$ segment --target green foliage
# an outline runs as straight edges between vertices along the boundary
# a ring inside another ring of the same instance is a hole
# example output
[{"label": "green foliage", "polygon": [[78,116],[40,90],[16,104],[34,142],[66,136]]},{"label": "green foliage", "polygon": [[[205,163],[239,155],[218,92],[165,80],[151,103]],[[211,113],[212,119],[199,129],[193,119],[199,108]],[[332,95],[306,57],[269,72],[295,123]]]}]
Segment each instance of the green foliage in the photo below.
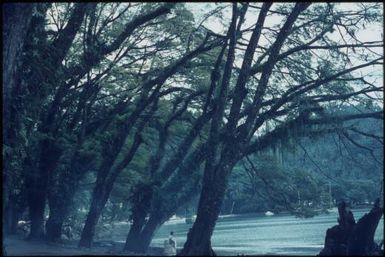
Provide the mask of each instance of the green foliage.
[{"label": "green foliage", "polygon": [[[68,23],[75,4],[61,3],[38,3],[35,7],[22,52],[11,107],[13,116],[9,126],[12,136],[3,146],[3,158],[12,172],[23,176],[12,185],[17,190],[24,188],[27,175],[31,174],[38,177],[44,142],[61,151],[56,169],[49,171],[50,193],[60,199],[66,191],[61,191],[59,186],[70,174],[76,177],[75,195],[68,221],[80,230],[89,207],[98,169],[104,160],[108,159],[118,140],[125,140],[121,150],[113,161],[112,169],[126,157],[137,133],[141,134],[143,141],[131,161],[118,176],[103,214],[103,221],[128,219],[132,206],[133,191],[139,185],[146,185],[154,191],[153,210],[166,211],[182,208],[198,194],[201,186],[202,167],[197,167],[194,174],[187,174],[178,167],[167,181],[156,182],[150,166],[159,144],[159,132],[167,119],[194,93],[203,92],[190,102],[187,109],[171,125],[159,171],[176,152],[201,113],[211,82],[211,72],[222,47],[217,47],[195,56],[170,76],[164,69],[203,43],[212,23],[223,25],[218,34],[226,35],[229,23],[231,4],[202,4],[205,14],[197,15],[189,3],[177,3],[169,14],[156,17],[137,27],[125,38],[117,49],[107,54],[102,53],[123,34],[132,20],[154,10],[166,3],[98,3],[94,9],[89,8],[64,60],[54,61],[58,51],[53,44]],[[370,201],[376,196],[376,180],[382,176],[383,161],[380,146],[376,140],[357,135],[353,136],[360,143],[377,147],[372,155],[347,143],[342,150],[334,145],[334,136],[324,136],[323,131],[331,128],[319,124],[319,134],[303,140],[298,139],[306,135],[297,128],[280,134],[278,143],[270,144],[271,150],[250,157],[253,166],[246,159],[240,160],[230,177],[222,212],[255,212],[292,210],[297,205],[312,202],[317,208],[325,204],[328,193],[325,179],[312,161],[299,161],[302,150],[297,147],[299,142],[311,148],[309,152],[328,175],[339,182],[331,185],[334,200],[345,197],[355,203]],[[339,48],[340,43],[330,35],[343,27],[352,40],[360,27],[383,21],[379,4],[365,4],[357,16],[340,9],[338,4],[314,3],[294,25],[279,54],[307,45],[313,38],[320,38],[311,44],[328,49],[299,50],[275,63],[266,90],[261,97],[262,112],[269,111],[268,100],[279,100],[282,94],[304,83],[310,85],[344,70],[355,62],[365,61],[375,55],[366,50]],[[278,111],[287,108],[287,113],[267,117],[272,124],[284,123],[303,114],[310,107],[321,107],[322,111],[313,111],[311,117],[354,113],[354,107],[364,111],[379,110],[375,101],[365,96],[309,104],[308,100],[318,96],[347,94],[369,85],[365,81],[355,78],[356,74],[349,73],[293,98]],[[279,22],[263,29],[252,66],[259,59],[258,67],[269,58],[269,50],[294,4],[273,4]],[[253,17],[247,16],[243,34],[238,39],[235,66],[230,79],[229,96],[226,102],[223,126],[227,122],[241,59],[247,42],[251,27],[245,28]],[[175,92],[155,98],[158,106],[143,129],[138,130],[138,124],[144,120],[149,108],[144,108],[135,124],[127,124],[127,120],[154,91],[155,86],[161,86],[160,93],[178,87]],[[247,108],[252,106],[260,77],[258,72],[245,82],[246,94],[240,112],[242,117],[235,122],[240,126],[248,116]],[[378,135],[381,127],[377,122],[369,122],[348,125]],[[188,153],[207,140],[210,121],[207,121]],[[223,72],[228,50],[226,49],[219,71]],[[150,91],[143,86],[158,77]],[[118,134],[127,126],[133,127],[127,135]],[[332,127],[340,130],[343,124],[336,121]],[[338,154],[350,156],[350,160],[339,158]],[[209,41],[219,39],[214,35],[210,35]],[[371,161],[374,155],[379,161]],[[346,108],[349,103],[353,108]]]}]

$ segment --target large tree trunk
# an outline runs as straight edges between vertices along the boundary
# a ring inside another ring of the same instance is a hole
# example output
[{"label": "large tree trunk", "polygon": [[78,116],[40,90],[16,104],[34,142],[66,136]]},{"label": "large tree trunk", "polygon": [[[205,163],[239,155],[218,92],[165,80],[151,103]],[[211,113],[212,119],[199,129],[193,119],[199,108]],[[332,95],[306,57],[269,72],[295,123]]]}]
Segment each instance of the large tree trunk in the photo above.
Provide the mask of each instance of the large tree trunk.
[{"label": "large tree trunk", "polygon": [[187,240],[182,251],[181,251],[180,255],[193,256],[211,256],[215,255],[211,247],[211,238],[216,222],[218,216],[220,212],[221,202],[224,195],[225,194],[213,187],[205,186],[202,191],[202,195],[200,199],[198,211],[197,218],[189,234],[188,235]]},{"label": "large tree trunk", "polygon": [[[146,252],[157,229],[177,211],[177,209],[191,200],[197,187],[197,183],[201,180],[197,170],[199,167],[205,155],[205,146],[201,146],[193,152],[179,167],[178,173],[165,183],[162,187],[152,198],[151,211],[149,212],[144,212],[144,210],[150,207],[150,203],[135,204],[133,210],[133,215],[134,224],[131,226],[124,250],[129,251],[145,253]],[[176,202],[173,196],[171,201],[167,196],[171,193],[168,192],[178,192],[178,198]],[[142,224],[137,229],[135,223],[135,217],[137,219],[142,218]],[[143,197],[146,193],[137,191],[136,200],[137,202],[139,196]],[[148,222],[144,224],[144,218],[148,213],[150,217]],[[134,229],[136,233],[133,232]]]},{"label": "large tree trunk", "polygon": [[99,218],[112,190],[114,182],[119,174],[123,168],[127,166],[132,159],[141,142],[141,139],[137,139],[134,143],[129,153],[123,161],[125,164],[121,168],[117,168],[111,172],[108,177],[108,173],[109,169],[106,171],[99,173],[92,197],[92,201],[90,209],[84,226],[79,244],[80,247],[91,247],[93,238],[95,233],[95,228],[99,219]]},{"label": "large tree trunk", "polygon": [[[119,153],[114,149],[114,152],[107,155],[98,171],[97,179],[95,187],[93,192],[92,199],[91,207],[84,227],[82,233],[81,238],[79,244],[80,247],[91,247],[94,234],[95,234],[95,227],[97,224],[100,215],[109,197],[113,187],[115,181],[117,177],[124,168],[130,163],[142,141],[140,134],[145,124],[145,121],[140,125],[144,125],[137,133],[129,151],[120,163],[111,171],[111,167],[112,167]],[[120,132],[119,136],[124,142],[128,135],[129,134],[124,135],[123,136]],[[118,148],[121,149],[124,143],[120,142]],[[110,148],[116,146],[114,143],[113,146],[109,146]],[[115,141],[119,138],[114,138]],[[106,151],[108,149],[103,149]]]},{"label": "large tree trunk", "polygon": [[[75,181],[73,184],[67,184],[63,187],[59,187],[59,193],[53,196],[49,196],[49,206],[50,210],[49,217],[46,224],[46,239],[49,241],[59,241],[61,238],[63,224],[68,215],[77,186]],[[67,188],[66,190],[63,188]]]},{"label": "large tree trunk", "polygon": [[139,241],[140,233],[145,223],[145,215],[144,215],[134,218],[133,218],[131,227],[127,236],[126,241],[124,248],[124,251],[137,252],[138,250],[137,245],[138,247]]},{"label": "large tree trunk", "polygon": [[29,237],[29,239],[43,239],[44,237],[44,220],[45,200],[46,192],[37,188],[32,192],[30,194],[28,198],[29,202],[29,213],[31,224],[31,229]]},{"label": "large tree trunk", "polygon": [[11,193],[10,197],[9,195],[9,200],[5,209],[7,211],[3,214],[6,218],[4,223],[3,224],[5,231],[5,233],[10,234],[15,234],[17,231],[17,224],[20,218],[22,213],[21,208],[17,206],[18,198],[19,196],[13,193]]},{"label": "large tree trunk", "polygon": [[347,256],[369,255],[373,255],[376,250],[376,245],[374,241],[374,237],[376,229],[381,218],[383,214],[383,209],[379,205],[379,201],[378,199],[375,205],[370,212],[366,214],[358,221],[353,230],[348,242],[347,249]]},{"label": "large tree trunk", "polygon": [[44,225],[44,215],[46,200],[48,181],[48,174],[44,174],[46,175],[37,177],[37,172],[32,172],[27,179],[26,183],[28,187],[28,196],[29,216],[31,223],[31,229],[29,239],[43,239],[45,234]]},{"label": "large tree trunk", "polygon": [[226,189],[227,177],[233,166],[232,164],[223,162],[215,166],[211,172],[205,172],[203,182],[203,186],[198,207],[197,216],[192,228],[188,235],[187,240],[182,251],[181,251],[180,255],[195,256],[213,256],[215,254],[211,246],[211,237],[214,230],[217,219],[220,212]]},{"label": "large tree trunk", "polygon": [[45,234],[44,225],[44,215],[46,202],[46,198],[48,193],[50,177],[53,170],[55,170],[59,158],[61,154],[60,148],[52,141],[47,139],[42,143],[40,157],[40,164],[36,172],[31,172],[31,173],[27,182],[28,186],[28,201],[29,211],[31,223],[31,231],[29,237],[31,239],[40,239],[44,238]]},{"label": "large tree trunk", "polygon": [[[58,211],[52,211],[52,213],[49,217],[46,224],[46,239],[49,241],[56,242],[60,241],[61,238],[62,228],[64,222],[65,216],[61,213]],[[50,212],[51,214],[51,209]]]},{"label": "large tree trunk", "polygon": [[89,248],[92,246],[93,238],[95,234],[95,229],[99,218],[101,213],[101,210],[94,207],[90,210],[90,211],[87,216],[87,219],[84,227],[82,231],[81,238],[79,243],[79,247],[85,247]]},{"label": "large tree trunk", "polygon": [[[12,91],[15,90],[17,62],[22,51],[27,31],[32,15],[32,11],[34,4],[18,3],[5,3],[2,10],[3,18],[3,102],[3,131],[4,145],[13,150],[15,142],[16,141],[11,139],[10,134],[13,133],[12,138],[16,137],[13,132],[17,129],[12,126],[11,117],[11,103]],[[8,232],[13,233],[15,230],[15,204],[8,201],[11,194],[10,190],[14,189],[13,186],[14,174],[11,167],[11,159],[14,154],[9,151],[4,151],[6,155],[3,155],[4,160],[3,181],[3,220],[4,228],[3,232],[8,233]]]},{"label": "large tree trunk", "polygon": [[[95,185],[94,191],[92,196],[92,200],[91,204],[84,227],[82,231],[81,236],[79,243],[79,247],[85,247],[89,248],[92,246],[93,238],[95,234],[95,229],[103,209],[108,199],[108,197],[106,197],[104,186],[99,187]],[[97,184],[98,186],[98,181]]]},{"label": "large tree trunk", "polygon": [[124,251],[128,251],[140,253],[146,253],[148,249],[154,235],[154,234],[161,224],[161,219],[154,218],[150,218],[146,224],[143,222],[142,226],[136,226],[135,228],[131,229],[127,237],[126,244],[125,243]]},{"label": "large tree trunk", "polygon": [[[3,7],[3,72],[3,108],[3,119],[8,120],[8,105],[14,85],[18,58],[22,50],[28,28],[32,15],[32,11],[34,4],[26,3],[5,3]],[[6,132],[6,126],[3,127],[3,132]]]},{"label": "large tree trunk", "polygon": [[95,187],[93,192],[91,205],[84,227],[82,231],[81,238],[79,243],[79,247],[85,247],[90,248],[92,245],[93,238],[95,234],[95,229],[103,209],[109,197],[110,193],[112,189],[114,180],[110,180],[106,182],[102,179],[98,179]]},{"label": "large tree trunk", "polygon": [[377,250],[374,241],[374,233],[383,214],[383,208],[380,207],[377,199],[376,203],[369,213],[365,214],[356,224],[352,212],[346,210],[346,206],[344,202],[339,204],[339,218],[338,220],[339,224],[327,230],[325,241],[325,245],[319,255],[322,256],[333,256],[337,255],[342,256],[358,256],[375,255]]},{"label": "large tree trunk", "polygon": [[160,226],[162,223],[162,221],[160,217],[150,217],[150,218],[143,229],[140,235],[139,240],[140,238],[138,245],[137,250],[138,248],[138,252],[145,253],[146,253],[148,249],[154,235],[156,231]]},{"label": "large tree trunk", "polygon": [[132,208],[131,212],[132,212],[131,216],[133,222],[130,228],[130,230],[127,236],[125,245],[123,250],[127,251],[140,252],[140,248],[138,247],[140,243],[140,237],[142,230],[146,223],[146,217],[148,214],[151,203],[152,197],[152,189],[151,185],[139,184],[133,194],[132,199]]},{"label": "large tree trunk", "polygon": [[[78,188],[79,182],[83,177],[88,169],[91,161],[83,156],[79,155],[78,151],[75,151],[70,161],[70,165],[66,168],[62,170],[58,180],[58,185],[49,192],[48,196],[50,212],[49,214],[49,218],[46,225],[46,236],[47,240],[52,241],[56,241],[60,240],[63,224],[69,213],[72,205],[75,193]],[[88,162],[85,166],[82,162]]]}]

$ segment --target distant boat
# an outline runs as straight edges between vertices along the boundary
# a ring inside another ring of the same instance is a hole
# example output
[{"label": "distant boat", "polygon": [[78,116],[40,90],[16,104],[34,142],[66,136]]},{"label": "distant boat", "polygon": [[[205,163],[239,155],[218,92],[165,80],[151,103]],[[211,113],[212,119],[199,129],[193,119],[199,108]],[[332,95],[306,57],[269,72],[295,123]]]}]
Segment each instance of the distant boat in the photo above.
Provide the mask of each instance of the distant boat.
[{"label": "distant boat", "polygon": [[331,208],[327,209],[328,212],[334,213],[338,213],[338,208],[336,207]]},{"label": "distant boat", "polygon": [[265,216],[273,216],[274,214],[274,213],[270,211],[266,211],[268,212],[265,212]]},{"label": "distant boat", "polygon": [[164,223],[169,224],[177,224],[182,223],[184,222],[184,218],[179,217],[175,215],[173,215],[169,220]]}]

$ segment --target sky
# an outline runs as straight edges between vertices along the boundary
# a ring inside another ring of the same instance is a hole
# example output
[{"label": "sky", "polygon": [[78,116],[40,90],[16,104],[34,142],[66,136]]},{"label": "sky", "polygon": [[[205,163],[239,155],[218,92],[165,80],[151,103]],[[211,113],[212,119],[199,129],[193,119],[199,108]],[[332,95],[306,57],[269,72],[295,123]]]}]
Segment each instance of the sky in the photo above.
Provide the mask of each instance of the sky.
[{"label": "sky", "polygon": [[[198,25],[204,18],[204,16],[218,6],[227,6],[222,11],[220,17],[228,23],[226,24],[221,23],[221,19],[213,17],[204,21],[202,25],[217,33],[222,34],[226,33],[226,31],[231,19],[231,3],[187,3],[186,5],[193,13]],[[383,22],[381,23],[373,24],[369,24],[364,28],[358,29],[355,35],[361,42],[383,41]],[[382,67],[377,66],[376,68],[370,66],[359,70],[358,74],[367,76],[367,79],[378,86],[383,86],[383,76],[384,76]],[[255,9],[249,8],[246,17],[245,23],[243,28],[248,28],[254,24],[258,17],[259,10]],[[360,7],[361,3],[336,3],[336,10],[347,11],[353,11]],[[277,15],[272,15],[266,18],[264,26],[269,27],[282,23],[282,17],[278,17]],[[327,36],[334,41],[338,42],[340,44],[345,44],[339,32],[336,28],[333,33],[327,33]],[[370,48],[376,53],[383,56],[383,47]],[[356,59],[355,60],[352,52],[349,56],[352,56],[351,61],[351,65],[356,65],[363,62]],[[292,3],[274,3],[271,8],[272,11],[279,6],[291,4]],[[261,37],[261,44],[263,45],[267,43],[265,39]],[[237,60],[236,64],[239,68],[241,65],[241,60]],[[261,3],[250,3],[255,6],[261,6]],[[344,36],[347,34],[342,31],[343,36],[348,39],[350,36]],[[383,18],[383,8],[379,8],[381,12]],[[250,33],[244,37],[249,38],[251,33]],[[256,54],[255,60],[258,56]]]}]

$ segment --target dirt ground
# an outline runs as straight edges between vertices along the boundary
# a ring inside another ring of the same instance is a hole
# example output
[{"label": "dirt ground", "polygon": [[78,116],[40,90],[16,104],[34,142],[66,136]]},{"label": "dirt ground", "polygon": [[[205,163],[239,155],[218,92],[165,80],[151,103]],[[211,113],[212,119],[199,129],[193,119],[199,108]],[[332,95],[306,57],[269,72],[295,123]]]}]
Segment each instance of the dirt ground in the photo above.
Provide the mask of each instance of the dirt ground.
[{"label": "dirt ground", "polygon": [[[48,243],[37,241],[30,241],[26,240],[20,235],[14,235],[3,238],[3,249],[5,249],[7,256],[88,256],[108,255],[113,256],[132,256],[139,255],[131,252],[122,252],[123,244],[107,244],[104,246],[100,246],[94,247],[90,249],[83,248],[81,249],[77,248],[76,241],[63,243]],[[158,256],[162,254],[162,248],[151,248],[146,255],[154,256],[152,255]]]}]

